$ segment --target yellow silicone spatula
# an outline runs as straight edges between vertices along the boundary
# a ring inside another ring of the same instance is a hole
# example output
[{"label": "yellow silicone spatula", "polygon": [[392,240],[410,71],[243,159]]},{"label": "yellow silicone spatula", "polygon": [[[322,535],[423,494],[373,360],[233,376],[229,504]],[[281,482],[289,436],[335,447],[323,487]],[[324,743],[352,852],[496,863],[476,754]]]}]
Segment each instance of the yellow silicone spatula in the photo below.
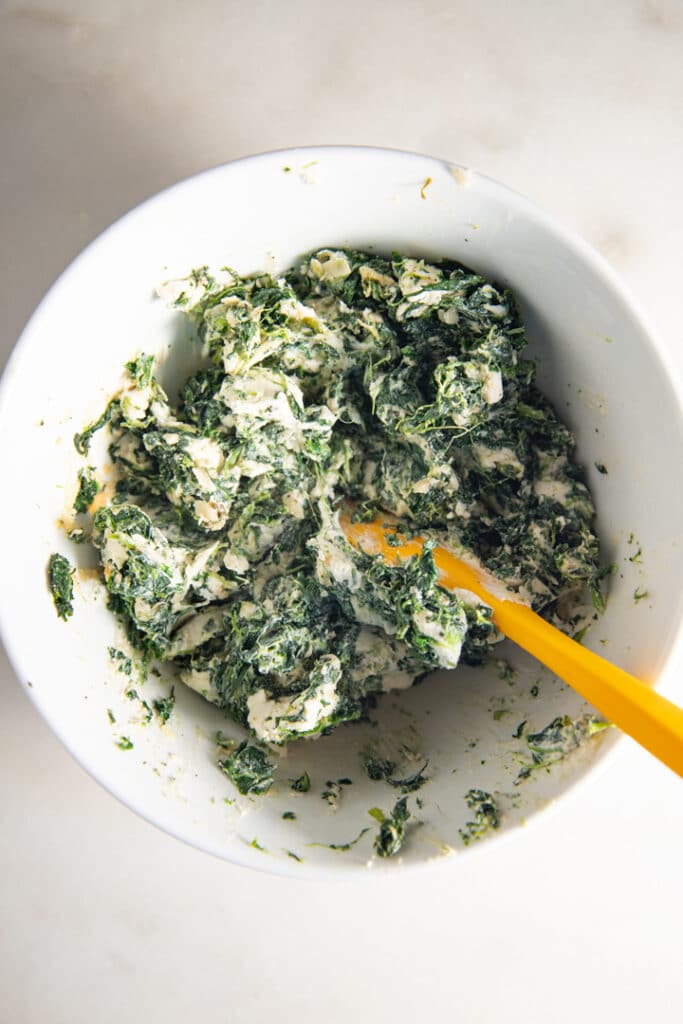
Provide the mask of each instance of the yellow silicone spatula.
[{"label": "yellow silicone spatula", "polygon": [[[432,552],[440,575],[440,584],[446,588],[463,588],[473,593],[493,609],[493,622],[501,632],[531,654],[567,683],[607,718],[677,773],[683,777],[683,711],[637,678],[613,665],[570,638],[513,597],[500,597],[501,584],[485,572],[468,564],[444,547],[438,546]],[[340,511],[340,523],[349,543],[369,554],[380,554],[389,565],[421,552],[424,540],[418,536],[406,541],[392,524],[381,516],[370,522],[353,522],[348,508]]]}]

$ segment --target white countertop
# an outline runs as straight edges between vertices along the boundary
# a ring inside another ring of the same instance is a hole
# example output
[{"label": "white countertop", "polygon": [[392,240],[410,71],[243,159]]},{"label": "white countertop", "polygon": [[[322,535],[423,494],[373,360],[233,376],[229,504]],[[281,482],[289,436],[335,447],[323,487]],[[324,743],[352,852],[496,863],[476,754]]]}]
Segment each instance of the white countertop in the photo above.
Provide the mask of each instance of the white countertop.
[{"label": "white countertop", "polygon": [[[475,167],[527,194],[585,237],[613,262],[635,294],[682,370],[680,324],[683,151],[683,4],[678,0],[588,3],[349,0],[339,7],[301,0],[284,2],[81,0],[6,2],[0,3],[0,122],[4,150],[0,169],[1,361],[47,286],[88,240],[138,201],[199,169],[256,151],[307,143],[353,142],[420,150]],[[680,782],[627,739],[603,773],[510,841],[412,877],[339,884],[296,882],[238,869],[182,845],[133,816],[79,769],[24,698],[4,657],[0,665],[0,1021],[4,1024],[103,1024],[195,1020],[267,1022],[460,1020],[466,1022],[680,1021],[683,1015],[680,914],[683,903],[683,822]]]}]

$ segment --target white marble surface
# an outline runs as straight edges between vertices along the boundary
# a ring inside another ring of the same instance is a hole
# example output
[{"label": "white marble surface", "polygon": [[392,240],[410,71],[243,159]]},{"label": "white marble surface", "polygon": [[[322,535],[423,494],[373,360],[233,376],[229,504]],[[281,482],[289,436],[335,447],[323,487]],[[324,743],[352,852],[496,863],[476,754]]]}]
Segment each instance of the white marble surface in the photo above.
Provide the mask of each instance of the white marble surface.
[{"label": "white marble surface", "polygon": [[[477,167],[528,194],[587,238],[613,262],[637,295],[680,369],[680,240],[682,233],[683,2],[583,2],[440,0],[349,0],[338,6],[304,0],[97,2],[0,2],[0,253],[1,354],[3,361],[41,294],[82,245],[137,201],[198,169],[255,151],[302,143],[354,142],[417,149]],[[625,739],[619,755],[594,783],[505,847],[405,880],[339,885],[295,883],[239,870],[184,847],[134,817],[81,772],[26,703],[4,659],[0,667],[0,1020],[3,1024],[215,1021],[406,1021],[454,1017],[467,1022],[679,1021],[683,1014],[680,914],[683,897],[683,823],[680,782]]]}]

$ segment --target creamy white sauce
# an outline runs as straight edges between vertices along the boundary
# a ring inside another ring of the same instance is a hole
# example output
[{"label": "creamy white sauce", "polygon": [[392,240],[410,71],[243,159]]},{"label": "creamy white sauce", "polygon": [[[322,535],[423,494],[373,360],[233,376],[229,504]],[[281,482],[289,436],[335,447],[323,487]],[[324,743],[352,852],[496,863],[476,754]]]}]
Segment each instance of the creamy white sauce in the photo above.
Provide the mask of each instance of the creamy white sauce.
[{"label": "creamy white sauce", "polygon": [[108,534],[105,539],[102,553],[103,559],[106,563],[110,563],[118,569],[122,569],[128,558],[130,549],[114,536]]},{"label": "creamy white sauce", "polygon": [[249,725],[259,738],[267,742],[280,742],[286,734],[291,732],[305,734],[315,729],[332,714],[339,701],[335,682],[325,682],[318,687],[313,695],[308,696],[304,693],[278,698],[269,697],[265,690],[261,689],[250,696],[247,701]]},{"label": "creamy white sauce", "polygon": [[202,437],[196,437],[188,440],[186,444],[186,450],[194,463],[199,468],[216,472],[220,470],[224,462],[224,458],[223,453],[219,445],[214,441],[210,439]]},{"label": "creamy white sauce", "polygon": [[503,391],[502,376],[500,370],[491,370],[484,368],[482,374],[482,396],[485,402],[490,405],[495,404],[501,400],[503,396]]},{"label": "creamy white sauce", "polygon": [[231,551],[226,551],[223,560],[223,565],[229,570],[241,574],[248,572],[250,564],[247,558],[244,556]]},{"label": "creamy white sauce", "polygon": [[437,620],[424,610],[413,615],[413,622],[421,634],[434,641],[433,650],[441,666],[445,668],[455,668],[459,661],[462,644],[461,640],[448,639],[442,627]]},{"label": "creamy white sauce", "polygon": [[405,259],[403,263],[403,269],[398,279],[399,289],[404,296],[408,296],[440,281],[441,273],[438,268],[414,259]]},{"label": "creamy white sauce", "polygon": [[201,671],[191,669],[187,670],[181,670],[180,677],[182,682],[206,699],[213,703],[220,704],[220,697],[211,680],[211,676],[209,671]]},{"label": "creamy white sauce", "polygon": [[351,272],[351,267],[346,256],[343,252],[331,250],[321,250],[318,254],[318,258],[313,258],[310,262],[310,268],[312,273],[322,281],[331,281],[345,279]]},{"label": "creamy white sauce", "polygon": [[217,530],[222,528],[225,524],[228,511],[228,505],[224,502],[213,499],[196,499],[193,504],[193,509],[195,517],[199,523],[211,530]]},{"label": "creamy white sauce", "polygon": [[396,633],[397,629],[396,624],[387,619],[363,602],[362,598],[355,594],[351,594],[349,599],[353,609],[355,617],[357,621],[366,625],[378,627],[384,630],[387,634],[392,635]]},{"label": "creamy white sauce", "polygon": [[396,282],[394,278],[383,274],[368,265],[364,265],[359,268],[359,274],[362,284],[363,293],[367,299],[372,295],[372,284],[376,284],[385,289],[392,290],[396,289]]},{"label": "creamy white sauce", "polygon": [[539,497],[546,497],[564,505],[568,504],[572,490],[571,482],[540,478],[534,482],[534,493]]},{"label": "creamy white sauce", "polygon": [[123,392],[120,399],[121,409],[124,416],[127,420],[135,423],[144,420],[148,412],[153,395],[153,391],[150,385],[142,389],[134,388]]},{"label": "creamy white sauce", "polygon": [[459,321],[459,316],[456,307],[452,306],[447,308],[438,310],[437,315],[438,319],[443,323],[449,325],[456,325]]},{"label": "creamy white sauce", "polygon": [[283,504],[288,514],[299,520],[304,519],[308,496],[305,491],[295,490],[286,493],[283,497]]},{"label": "creamy white sauce", "polygon": [[411,685],[416,674],[415,670],[400,669],[398,665],[401,660],[408,661],[415,659],[406,645],[389,637],[385,632],[366,627],[362,627],[355,643],[354,651],[356,659],[350,668],[351,679],[363,681],[372,676],[381,676],[381,690],[404,689]]},{"label": "creamy white sauce", "polygon": [[219,609],[209,609],[199,613],[182,625],[174,634],[170,648],[170,656],[173,657],[190,652],[211,637],[222,633],[224,629],[223,615]]},{"label": "creamy white sauce", "polygon": [[323,331],[323,325],[319,317],[316,312],[312,307],[305,305],[297,299],[288,298],[281,301],[280,306],[281,313],[288,318],[303,323],[317,331]]},{"label": "creamy white sauce", "polygon": [[516,475],[520,477],[524,475],[524,466],[513,449],[507,447],[493,448],[480,444],[475,444],[472,449],[475,456],[480,465],[484,469],[492,469],[503,466],[514,470]]}]

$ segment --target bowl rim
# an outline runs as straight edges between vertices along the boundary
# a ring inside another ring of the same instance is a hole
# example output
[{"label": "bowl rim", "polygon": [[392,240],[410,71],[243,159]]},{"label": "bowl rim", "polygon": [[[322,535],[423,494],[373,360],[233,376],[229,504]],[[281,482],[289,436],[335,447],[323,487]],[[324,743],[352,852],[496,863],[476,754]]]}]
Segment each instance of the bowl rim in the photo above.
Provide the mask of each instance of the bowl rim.
[{"label": "bowl rim", "polygon": [[[680,418],[683,423],[683,384],[668,349],[649,322],[640,305],[611,264],[577,232],[561,223],[530,198],[492,177],[461,163],[417,151],[369,145],[324,144],[320,145],[286,147],[254,153],[212,166],[181,179],[146,197],[99,232],[64,268],[45,292],[23,327],[10,353],[0,378],[0,425],[3,421],[6,399],[20,362],[20,354],[44,308],[65,281],[78,273],[81,263],[87,261],[92,252],[107,244],[108,238],[147,207],[201,180],[227,173],[231,167],[281,157],[291,160],[304,155],[310,160],[327,155],[388,156],[402,160],[436,164],[449,170],[460,169],[489,188],[506,196],[600,277],[617,297],[640,328],[653,357],[668,380]],[[357,880],[395,877],[396,872],[433,870],[453,862],[454,856],[440,856],[409,864],[398,859],[390,869],[370,870],[359,864],[318,865],[305,862],[297,865],[278,860],[258,859],[236,846],[226,850],[199,841],[163,822],[103,777],[97,765],[76,753],[42,704],[35,689],[26,685],[22,651],[14,641],[5,623],[5,592],[0,589],[0,639],[19,684],[52,733],[81,768],[106,791],[147,822],[191,847],[227,862],[271,874],[303,880]],[[566,799],[573,798],[611,766],[626,747],[622,742],[623,734],[617,733],[607,749],[596,755],[590,768],[571,780],[562,792],[548,802],[526,822],[524,832],[531,835]],[[681,607],[678,624],[674,622],[668,649],[662,662],[654,685],[658,690],[669,691],[674,663],[683,645],[683,611]],[[476,846],[479,851],[491,852],[520,835],[521,827],[513,827]]]}]

